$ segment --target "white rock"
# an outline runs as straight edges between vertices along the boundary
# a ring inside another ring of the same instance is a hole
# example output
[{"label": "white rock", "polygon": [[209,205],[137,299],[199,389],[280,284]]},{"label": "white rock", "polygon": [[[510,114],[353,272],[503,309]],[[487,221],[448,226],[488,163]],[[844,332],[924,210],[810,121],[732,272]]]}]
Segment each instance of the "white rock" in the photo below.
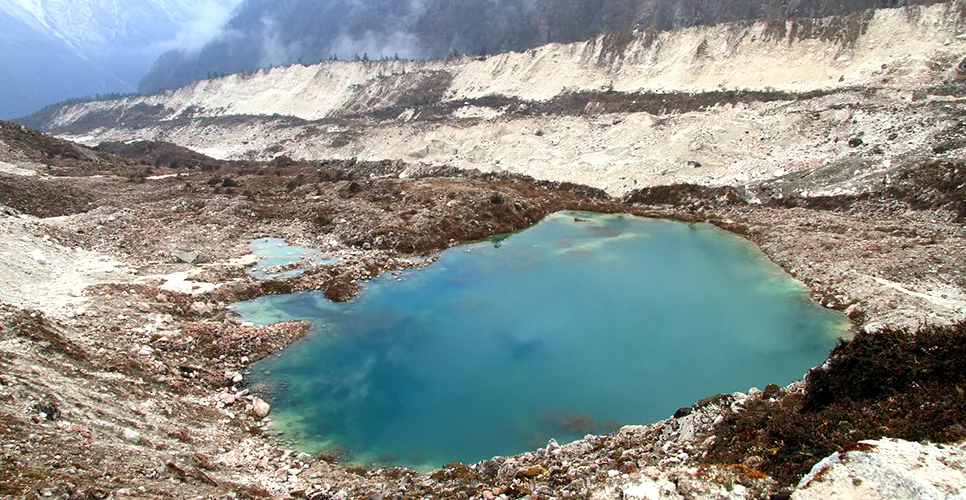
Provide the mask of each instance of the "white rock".
[{"label": "white rock", "polygon": [[149,346],[147,345],[143,345],[138,351],[138,355],[141,356],[149,356],[153,353],[153,349]]},{"label": "white rock", "polygon": [[870,449],[850,451],[844,454],[836,453],[818,463],[800,482],[799,487],[792,496],[792,500],[801,500],[839,498],[864,499],[897,498],[941,499],[966,497],[966,444],[946,446],[889,439],[862,442]]},{"label": "white rock", "polygon": [[871,322],[862,327],[866,334],[874,334],[879,332],[885,328],[885,324],[875,322]]},{"label": "white rock", "polygon": [[254,414],[259,418],[265,418],[269,414],[271,409],[270,405],[259,397],[254,397],[252,405]]},{"label": "white rock", "polygon": [[136,431],[126,428],[122,430],[121,435],[122,439],[128,442],[137,443],[140,439],[140,434]]},{"label": "white rock", "polygon": [[233,395],[228,393],[223,393],[219,395],[219,399],[225,406],[230,405],[234,403],[236,399],[237,398]]},{"label": "white rock", "polygon": [[39,249],[34,249],[29,255],[33,260],[41,264],[48,264],[49,262],[48,260]]},{"label": "white rock", "polygon": [[660,488],[658,484],[653,482],[646,482],[626,487],[623,490],[623,498],[629,500],[660,500]]},{"label": "white rock", "polygon": [[549,452],[553,452],[560,449],[560,446],[556,440],[552,438],[548,442],[547,447],[547,451]]}]

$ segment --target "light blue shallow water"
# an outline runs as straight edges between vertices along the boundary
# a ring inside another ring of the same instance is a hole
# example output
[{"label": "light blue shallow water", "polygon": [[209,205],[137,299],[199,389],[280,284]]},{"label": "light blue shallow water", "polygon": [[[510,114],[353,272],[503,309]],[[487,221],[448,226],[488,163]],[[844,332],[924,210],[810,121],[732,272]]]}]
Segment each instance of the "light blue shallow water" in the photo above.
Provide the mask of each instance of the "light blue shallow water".
[{"label": "light blue shallow water", "polygon": [[288,245],[284,239],[276,238],[262,238],[251,241],[249,248],[259,259],[258,263],[247,271],[248,275],[261,279],[271,280],[292,278],[301,276],[304,272],[305,268],[297,267],[292,269],[280,270],[272,269],[281,266],[287,266],[304,260],[319,263],[333,263],[338,262],[339,258],[324,258],[318,250]]},{"label": "light blue shallow water", "polygon": [[561,442],[611,430],[623,423],[643,424],[666,418],[678,408],[715,393],[741,391],[770,383],[787,384],[822,362],[846,323],[844,317],[809,302],[802,288],[746,241],[706,224],[686,224],[627,216],[561,212],[503,241],[478,243],[447,250],[433,266],[373,280],[354,301],[336,305],[315,292],[261,298],[234,306],[242,320],[263,323],[293,319],[310,319],[316,327],[306,338],[254,368],[253,387],[271,393],[276,427],[306,451],[346,451],[356,462],[397,464],[426,468],[453,461],[471,462],[543,446],[551,436]]}]

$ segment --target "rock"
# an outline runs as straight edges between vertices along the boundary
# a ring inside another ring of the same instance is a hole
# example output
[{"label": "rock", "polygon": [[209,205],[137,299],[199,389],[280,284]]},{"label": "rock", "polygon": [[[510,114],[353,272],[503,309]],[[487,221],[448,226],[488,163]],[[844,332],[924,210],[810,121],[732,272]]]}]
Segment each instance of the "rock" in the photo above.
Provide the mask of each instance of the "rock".
[{"label": "rock", "polygon": [[499,472],[500,468],[500,463],[492,459],[479,462],[475,467],[480,475],[491,478],[497,476]]},{"label": "rock", "polygon": [[194,302],[190,307],[191,311],[198,315],[207,315],[211,313],[211,309],[206,303],[202,302]]},{"label": "rock", "polygon": [[966,481],[966,470],[963,466],[966,460],[966,444],[944,445],[925,444],[894,439],[883,439],[871,441],[862,441],[851,446],[849,451],[835,453],[816,464],[810,473],[803,478],[790,498],[800,500],[839,498],[869,499],[877,498],[962,498]]},{"label": "rock", "polygon": [[541,466],[534,466],[527,469],[522,470],[517,472],[516,475],[517,478],[526,478],[528,479],[536,477],[548,471],[547,469]]},{"label": "rock", "polygon": [[847,317],[852,318],[856,317],[858,312],[858,304],[851,304],[853,305],[849,305],[845,310],[844,313]]},{"label": "rock", "polygon": [[681,407],[674,413],[673,417],[676,418],[681,418],[690,414],[691,414],[692,411],[690,407]]},{"label": "rock", "polygon": [[143,345],[138,351],[138,355],[141,356],[149,356],[153,353],[153,349],[149,346],[147,345]]},{"label": "rock", "polygon": [[149,305],[145,303],[142,302],[137,305],[138,310],[139,310],[144,313],[147,313],[151,311],[151,309]]},{"label": "rock", "polygon": [[199,253],[194,251],[177,249],[171,252],[172,257],[174,257],[176,261],[191,264],[195,263],[199,257]]},{"label": "rock", "polygon": [[648,481],[639,484],[628,486],[623,489],[623,498],[629,500],[657,500],[661,498],[660,486],[654,482]]},{"label": "rock", "polygon": [[140,439],[140,434],[136,431],[130,429],[124,428],[121,433],[122,440],[132,443],[137,443]]},{"label": "rock", "polygon": [[38,263],[43,264],[49,264],[48,260],[39,249],[35,249],[29,254],[30,258]]},{"label": "rock", "polygon": [[854,137],[849,139],[848,144],[849,146],[854,148],[857,147],[862,146],[864,143],[862,139],[858,137]]},{"label": "rock", "polygon": [[232,383],[236,384],[240,383],[243,379],[243,375],[239,372],[235,372],[231,379]]},{"label": "rock", "polygon": [[546,447],[548,452],[553,452],[560,449],[560,446],[556,440],[552,438],[548,442],[547,447]]},{"label": "rock", "polygon": [[886,328],[884,324],[876,322],[871,322],[864,325],[863,330],[868,334],[872,334],[880,332]]},{"label": "rock", "polygon": [[56,420],[61,417],[61,412],[55,403],[45,404],[41,403],[34,406],[34,409],[40,413],[44,419],[52,421]]},{"label": "rock", "polygon": [[253,412],[258,418],[262,419],[268,416],[271,410],[270,405],[259,397],[254,397],[252,404],[253,406]]},{"label": "rock", "polygon": [[227,393],[221,393],[219,397],[220,402],[227,406],[231,405],[235,402],[236,398],[234,395]]},{"label": "rock", "polygon": [[686,165],[690,168],[701,168],[702,164],[696,161],[687,161]]}]

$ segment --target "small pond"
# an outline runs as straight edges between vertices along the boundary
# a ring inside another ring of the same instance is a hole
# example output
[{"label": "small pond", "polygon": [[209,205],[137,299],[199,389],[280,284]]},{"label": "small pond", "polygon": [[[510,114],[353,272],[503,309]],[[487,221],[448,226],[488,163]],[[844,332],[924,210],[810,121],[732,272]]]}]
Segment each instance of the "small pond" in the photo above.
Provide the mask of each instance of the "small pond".
[{"label": "small pond", "polygon": [[456,460],[467,463],[544,446],[551,437],[563,442],[613,430],[624,424],[647,424],[670,416],[675,410],[710,395],[792,382],[824,359],[847,324],[844,316],[809,302],[805,288],[768,260],[753,244],[708,224],[688,224],[629,216],[561,212],[520,233],[447,250],[428,268],[387,274],[367,284],[359,296],[348,303],[332,303],[316,292],[264,297],[235,305],[243,320],[261,324],[307,318],[315,325],[307,337],[253,368],[252,388],[272,395],[274,427],[304,451],[340,453],[359,463],[397,464],[426,469]]},{"label": "small pond", "polygon": [[251,276],[260,279],[271,280],[292,278],[301,276],[305,271],[304,267],[297,265],[303,262],[326,263],[333,263],[338,262],[338,258],[324,258],[319,250],[289,245],[284,239],[276,238],[261,238],[251,241],[249,248],[259,260],[256,265],[248,269],[247,273]]}]

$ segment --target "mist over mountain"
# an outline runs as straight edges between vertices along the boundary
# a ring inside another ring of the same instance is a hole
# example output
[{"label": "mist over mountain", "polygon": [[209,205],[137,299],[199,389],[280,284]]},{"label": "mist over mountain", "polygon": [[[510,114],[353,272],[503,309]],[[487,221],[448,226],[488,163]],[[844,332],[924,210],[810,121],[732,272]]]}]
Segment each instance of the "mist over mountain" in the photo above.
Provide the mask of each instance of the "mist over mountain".
[{"label": "mist over mountain", "polygon": [[[781,2],[773,0],[372,0],[244,0],[222,32],[200,50],[175,50],[164,54],[140,83],[139,90],[144,93],[175,87],[209,76],[301,62],[307,64],[334,57],[342,59],[395,57],[408,58],[440,58],[452,53],[481,54],[531,48],[551,42],[571,42],[586,39],[606,31],[625,31],[637,28],[662,30],[746,19],[808,17],[842,14],[875,7],[895,7],[908,2],[904,0],[790,0]],[[931,0],[921,0],[907,3],[935,3]]]},{"label": "mist over mountain", "polygon": [[94,94],[135,92],[139,81],[161,53],[175,48],[196,49],[216,34],[238,0],[4,0],[0,5],[0,64],[4,69],[0,74],[0,117],[22,116],[57,101]]}]

